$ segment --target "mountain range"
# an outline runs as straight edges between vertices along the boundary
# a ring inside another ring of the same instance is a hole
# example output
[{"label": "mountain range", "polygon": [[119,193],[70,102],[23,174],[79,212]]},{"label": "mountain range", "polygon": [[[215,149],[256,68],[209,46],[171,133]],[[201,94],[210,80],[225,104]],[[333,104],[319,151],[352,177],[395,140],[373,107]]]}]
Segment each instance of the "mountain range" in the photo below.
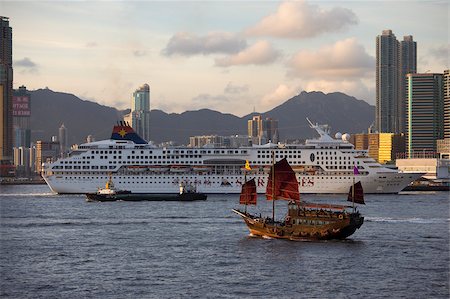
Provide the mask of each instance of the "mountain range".
[{"label": "mountain range", "polygon": [[[321,92],[302,92],[269,111],[262,113],[253,113],[240,117],[208,109],[204,109],[179,113],[168,113],[156,109],[151,111],[151,131],[152,141],[159,143],[166,141],[173,141],[178,144],[189,144],[189,136],[202,135],[221,135],[228,136],[238,134],[247,134],[247,121],[257,114],[278,120],[280,140],[309,138],[317,135],[315,131],[309,128],[307,117],[313,122],[330,124],[334,132],[341,132],[358,133],[366,130],[374,122],[375,107],[363,101],[339,92],[325,94]],[[119,121],[127,111],[122,111],[90,101],[83,100],[71,94],[53,91],[49,89],[39,89],[31,92],[31,118],[32,140],[51,140],[52,136],[58,135],[58,129],[63,123],[68,131],[70,144],[79,144],[85,142],[87,136],[92,135],[96,140],[109,139],[113,125]]]}]

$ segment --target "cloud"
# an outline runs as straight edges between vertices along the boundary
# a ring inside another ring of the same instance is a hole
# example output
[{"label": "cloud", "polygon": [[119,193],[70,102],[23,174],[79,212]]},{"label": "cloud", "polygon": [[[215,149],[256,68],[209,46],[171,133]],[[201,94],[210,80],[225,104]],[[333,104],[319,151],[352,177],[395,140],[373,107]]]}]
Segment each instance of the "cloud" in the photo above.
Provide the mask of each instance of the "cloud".
[{"label": "cloud", "polygon": [[274,49],[270,43],[266,41],[259,41],[251,46],[233,55],[215,59],[215,66],[227,67],[235,65],[245,65],[256,64],[254,65],[268,64],[273,62],[280,56],[280,52]]},{"label": "cloud", "polygon": [[249,87],[248,85],[244,85],[240,86],[239,85],[235,85],[231,82],[229,82],[225,88],[224,91],[224,93],[229,94],[239,94],[244,93],[249,91]]},{"label": "cloud", "polygon": [[263,96],[260,105],[259,109],[265,110],[269,110],[283,103],[294,96],[298,95],[302,89],[300,85],[296,84],[292,85],[280,84],[271,92]]},{"label": "cloud", "polygon": [[133,53],[134,56],[137,57],[142,57],[147,55],[147,52],[143,50],[134,50]]},{"label": "cloud", "polygon": [[328,32],[337,32],[346,29],[348,26],[358,24],[358,17],[349,9],[339,7],[335,7],[330,10],[326,10],[322,9],[317,5],[310,4],[305,1],[287,1],[280,4],[276,13],[270,15],[265,17],[257,24],[246,30],[246,34],[254,36],[269,36],[285,38],[310,38]]},{"label": "cloud", "polygon": [[356,78],[373,75],[375,67],[375,59],[366,52],[363,46],[358,43],[355,38],[349,38],[335,43],[335,44],[325,46],[316,51],[301,50],[288,61],[288,74],[292,76],[303,77],[308,78],[312,77],[325,78],[337,80],[344,78]]},{"label": "cloud", "polygon": [[303,86],[304,90],[308,92],[315,91],[321,91],[325,93],[341,92],[359,99],[364,100],[370,104],[375,104],[375,90],[374,86],[370,89],[362,80],[357,79],[353,80],[343,80],[339,81],[321,80],[317,80],[307,81],[303,82]]},{"label": "cloud", "polygon": [[39,70],[39,66],[29,58],[28,57],[22,58],[24,59],[14,61],[14,67],[16,67],[21,70],[19,72],[23,74],[26,73],[37,74]]},{"label": "cloud", "polygon": [[443,68],[445,68],[449,66],[450,58],[450,45],[448,44],[446,45],[442,45],[429,49],[429,56],[438,62],[442,64]]},{"label": "cloud", "polygon": [[225,32],[215,32],[209,33],[205,36],[198,36],[192,33],[184,32],[180,32],[172,36],[166,47],[162,52],[164,55],[169,56],[177,54],[187,56],[202,54],[203,55],[207,55],[215,53],[222,53],[229,54],[236,53],[246,47],[246,41],[238,35]]},{"label": "cloud", "polygon": [[217,103],[228,102],[228,98],[226,96],[222,95],[217,95],[203,94],[199,94],[199,95],[193,98],[192,101],[196,103],[201,103],[206,105],[212,103]]},{"label": "cloud", "polygon": [[88,42],[87,44],[86,42],[86,47],[91,48],[97,47],[99,45],[95,42]]}]

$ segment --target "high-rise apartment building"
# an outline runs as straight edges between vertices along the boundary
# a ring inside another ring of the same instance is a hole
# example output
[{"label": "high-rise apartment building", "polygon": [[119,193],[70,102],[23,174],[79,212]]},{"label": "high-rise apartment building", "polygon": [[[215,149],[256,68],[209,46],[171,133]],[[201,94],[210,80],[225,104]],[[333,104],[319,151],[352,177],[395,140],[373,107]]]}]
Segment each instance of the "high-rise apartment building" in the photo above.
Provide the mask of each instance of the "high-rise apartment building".
[{"label": "high-rise apartment building", "polygon": [[399,43],[396,37],[391,30],[383,30],[382,35],[377,36],[376,41],[376,114],[375,118],[376,124],[376,130],[381,133],[398,133],[398,101],[400,94],[399,84],[400,84],[399,75],[399,63],[400,59],[399,54]]},{"label": "high-rise apartment building", "polygon": [[263,119],[261,115],[256,115],[258,116],[253,116],[252,120],[248,120],[248,136],[252,139],[254,144],[262,144],[270,141],[270,142],[274,143],[278,142],[278,121],[270,118]]},{"label": "high-rise apartment building", "polygon": [[383,133],[404,133],[406,129],[406,73],[417,73],[417,45],[412,36],[410,35],[404,37],[403,41],[399,42],[391,30],[383,30],[382,35],[377,36],[376,41],[376,106],[375,127],[378,132]]},{"label": "high-rise apartment building", "polygon": [[445,70],[444,73],[443,77],[444,83],[443,81],[444,105],[444,138],[450,138],[450,74],[450,70]]},{"label": "high-rise apartment building", "polygon": [[1,109],[0,118],[1,127],[0,132],[0,166],[2,167],[0,175],[4,175],[4,173],[9,171],[4,171],[4,167],[8,168],[8,164],[12,165],[13,153],[13,123],[12,110],[13,88],[12,48],[12,29],[9,25],[9,18],[0,16],[0,105]]},{"label": "high-rise apartment building", "polygon": [[408,99],[407,103],[406,148],[409,159],[413,157],[415,153],[432,153],[436,152],[436,140],[443,138],[444,128],[443,130],[444,120],[443,74],[434,73],[419,73],[415,74],[407,74]]},{"label": "high-rise apartment building", "polygon": [[398,108],[399,110],[399,132],[403,134],[406,130],[406,119],[407,85],[406,75],[412,73],[412,74],[417,73],[417,43],[413,40],[413,36],[409,35],[404,37],[400,44],[400,53],[401,57],[400,62],[401,73],[400,78],[401,83],[400,88],[400,95]]},{"label": "high-rise apartment building", "polygon": [[148,84],[144,84],[134,92],[131,105],[131,112],[123,118],[125,121],[131,124],[131,125],[138,135],[139,134],[145,141],[150,141],[150,88]]}]

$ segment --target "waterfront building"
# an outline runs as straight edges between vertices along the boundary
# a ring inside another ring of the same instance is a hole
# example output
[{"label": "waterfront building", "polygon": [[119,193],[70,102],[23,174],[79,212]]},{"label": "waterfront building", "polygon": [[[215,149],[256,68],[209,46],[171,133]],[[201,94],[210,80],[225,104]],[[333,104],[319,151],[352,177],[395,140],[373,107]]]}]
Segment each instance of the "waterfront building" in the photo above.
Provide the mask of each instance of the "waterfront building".
[{"label": "waterfront building", "polygon": [[6,176],[13,175],[13,169],[14,167],[12,162],[13,158],[13,120],[12,111],[13,89],[13,79],[12,56],[12,29],[9,25],[9,18],[0,16],[0,108],[1,106],[0,121],[1,125],[0,132],[0,176]]},{"label": "waterfront building", "polygon": [[30,177],[32,173],[32,159],[31,161],[32,155],[32,150],[34,149],[27,147],[14,147],[14,164],[16,168],[15,173],[16,177]]},{"label": "waterfront building", "polygon": [[441,139],[437,140],[437,153],[438,153],[440,158],[443,159],[450,159],[450,138],[443,138],[445,139]]},{"label": "waterfront building", "polygon": [[373,133],[368,135],[368,155],[376,160],[380,163],[389,163],[395,160],[397,155],[404,153],[405,148],[404,145],[404,136],[400,134],[388,133]]},{"label": "waterfront building", "polygon": [[406,129],[406,114],[407,90],[407,86],[406,75],[412,73],[417,73],[417,43],[413,40],[413,36],[409,35],[404,37],[400,44],[400,53],[401,57],[400,62],[400,69],[401,73],[400,80],[401,80],[400,91],[399,106],[398,104],[399,114],[398,113],[399,120],[399,133],[405,133]]},{"label": "waterfront building", "polygon": [[148,84],[144,84],[144,85],[137,89],[133,94],[131,106],[131,112],[124,116],[124,120],[129,123],[134,130],[146,141],[150,141],[150,88]]},{"label": "waterfront building", "polygon": [[278,135],[278,120],[273,120],[275,119],[269,118],[263,119],[261,115],[256,115],[258,116],[253,116],[252,120],[248,120],[248,136],[252,138],[254,144],[259,145],[264,144],[269,142],[273,143],[277,143],[279,138]]},{"label": "waterfront building", "polygon": [[383,164],[390,163],[395,160],[397,156],[402,156],[405,150],[405,138],[403,134],[383,133],[358,133],[360,134],[355,134],[351,137],[350,142],[355,146],[355,150],[368,150],[368,155],[374,159],[378,162]]},{"label": "waterfront building", "polygon": [[352,134],[350,140],[351,143],[355,146],[355,150],[367,150],[368,148],[368,134],[364,133],[360,133],[356,134]]},{"label": "waterfront building", "polygon": [[406,146],[408,158],[413,158],[415,152],[425,152],[436,153],[436,140],[443,138],[444,113],[443,108],[444,104],[443,99],[443,75],[435,73],[417,73],[417,74],[407,74],[408,84],[407,119]]},{"label": "waterfront building", "polygon": [[[36,153],[35,162],[36,172],[40,174],[42,171],[42,163],[47,162],[45,163],[50,163],[57,160],[60,155],[60,143],[58,142],[53,141],[49,142],[43,141],[37,141],[36,146]],[[73,166],[76,167],[80,167],[81,169],[81,166]]]},{"label": "waterfront building", "polygon": [[444,71],[443,80],[443,85],[444,93],[443,91],[444,103],[444,138],[450,138],[450,74],[448,69]]},{"label": "waterfront building", "polygon": [[13,90],[13,108],[12,112],[13,114],[14,147],[17,148],[21,147],[25,147],[29,148],[31,143],[31,131],[30,127],[31,111],[31,95],[27,90],[25,86],[20,86],[18,90]]}]

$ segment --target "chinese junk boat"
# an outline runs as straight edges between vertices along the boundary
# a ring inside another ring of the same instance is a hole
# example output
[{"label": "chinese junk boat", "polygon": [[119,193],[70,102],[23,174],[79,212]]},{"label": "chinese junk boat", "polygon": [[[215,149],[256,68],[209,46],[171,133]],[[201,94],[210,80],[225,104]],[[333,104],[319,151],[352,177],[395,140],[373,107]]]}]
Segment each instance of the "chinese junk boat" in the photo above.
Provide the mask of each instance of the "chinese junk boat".
[{"label": "chinese junk boat", "polygon": [[[243,184],[240,199],[240,203],[245,205],[245,211],[233,209],[234,212],[242,217],[247,225],[251,234],[257,236],[293,240],[302,240],[307,239],[318,240],[343,239],[353,234],[363,223],[364,219],[356,209],[354,203],[364,204],[363,193],[362,187],[360,182],[350,187],[348,200],[353,202],[353,206],[348,206],[332,204],[325,204],[311,203],[300,201],[300,195],[298,189],[298,182],[296,178],[295,173],[285,158],[272,165],[269,177],[268,183],[266,187],[266,196],[267,200],[272,200],[273,206],[272,218],[257,216],[247,212],[247,205],[256,205],[257,199],[256,187],[254,179],[247,181]],[[275,205],[274,200],[282,200],[280,199],[289,201],[287,214],[283,220],[275,220]],[[356,167],[353,174],[358,175]]]}]

